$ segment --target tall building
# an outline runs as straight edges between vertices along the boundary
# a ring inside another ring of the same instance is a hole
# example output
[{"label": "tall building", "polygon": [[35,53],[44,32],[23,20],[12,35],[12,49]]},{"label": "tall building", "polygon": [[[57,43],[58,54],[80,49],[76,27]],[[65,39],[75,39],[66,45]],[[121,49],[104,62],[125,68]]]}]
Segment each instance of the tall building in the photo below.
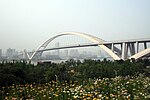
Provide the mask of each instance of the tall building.
[{"label": "tall building", "polygon": [[68,58],[68,50],[65,50],[64,53],[65,57]]},{"label": "tall building", "polygon": [[9,58],[17,57],[18,56],[18,52],[14,49],[12,49],[10,48],[6,50],[6,56]]},{"label": "tall building", "polygon": [[10,48],[6,50],[6,56],[8,57],[12,57],[13,55],[13,50]]},{"label": "tall building", "polygon": [[64,52],[60,52],[60,57],[64,59],[68,59],[68,50],[66,49],[64,50],[62,51]]},{"label": "tall building", "polygon": [[74,49],[70,50],[70,58],[79,58],[79,53],[77,49]]},{"label": "tall building", "polygon": [[[55,51],[57,52],[54,54],[59,56],[60,55],[59,49]],[[60,47],[59,46],[59,42],[56,42],[55,45],[56,48]]]}]

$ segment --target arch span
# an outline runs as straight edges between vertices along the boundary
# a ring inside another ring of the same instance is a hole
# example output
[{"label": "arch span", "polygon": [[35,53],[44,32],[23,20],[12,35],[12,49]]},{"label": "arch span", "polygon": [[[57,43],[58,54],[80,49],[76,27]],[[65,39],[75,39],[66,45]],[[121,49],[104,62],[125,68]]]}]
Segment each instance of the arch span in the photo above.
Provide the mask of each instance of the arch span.
[{"label": "arch span", "polygon": [[55,39],[55,38],[65,35],[76,35],[87,39],[91,41],[92,42],[101,44],[102,45],[98,45],[98,46],[108,53],[114,60],[120,60],[120,58],[113,52],[107,47],[101,43],[105,42],[104,41],[104,40],[101,39],[91,35],[85,33],[75,32],[61,32],[63,33],[58,33],[58,34],[50,38],[41,44],[31,56],[30,58],[29,56],[29,60],[33,60],[32,59],[37,52],[37,51],[41,49],[45,49],[49,43]]},{"label": "arch span", "polygon": [[135,60],[140,58],[148,54],[150,54],[150,48],[148,48],[144,50],[130,57],[129,58],[129,59],[134,58]]}]

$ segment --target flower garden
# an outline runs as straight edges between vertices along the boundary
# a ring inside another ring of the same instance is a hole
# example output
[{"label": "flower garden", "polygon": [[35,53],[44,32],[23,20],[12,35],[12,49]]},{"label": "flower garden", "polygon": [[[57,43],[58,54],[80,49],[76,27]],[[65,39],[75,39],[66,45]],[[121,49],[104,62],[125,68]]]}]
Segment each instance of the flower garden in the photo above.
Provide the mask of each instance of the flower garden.
[{"label": "flower garden", "polygon": [[31,84],[19,85],[14,85],[2,87],[0,91],[0,99],[11,100],[150,100],[150,77],[147,77],[143,75],[138,75],[140,76],[130,77],[131,76],[122,77],[118,76],[114,78],[91,79],[89,79],[85,81],[72,81],[68,82],[66,81],[62,82],[56,81],[50,81],[49,83],[41,84],[34,84],[36,83]]}]

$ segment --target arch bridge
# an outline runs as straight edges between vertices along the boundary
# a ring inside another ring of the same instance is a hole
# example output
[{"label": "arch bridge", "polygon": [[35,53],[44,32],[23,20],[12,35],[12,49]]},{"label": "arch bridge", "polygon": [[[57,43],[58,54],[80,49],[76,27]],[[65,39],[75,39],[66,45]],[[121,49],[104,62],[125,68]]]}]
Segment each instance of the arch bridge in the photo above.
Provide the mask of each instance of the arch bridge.
[{"label": "arch bridge", "polygon": [[[130,40],[114,41],[105,41],[100,38],[84,33],[76,32],[61,32],[63,33],[58,33],[58,34],[52,37],[51,37],[40,45],[32,54],[31,56],[27,53],[26,53],[29,60],[32,60],[34,56],[38,53],[42,53],[41,54],[45,51],[50,50],[62,49],[69,48],[84,47],[89,46],[97,46],[104,50],[109,55],[115,60],[119,60],[123,59],[124,60],[134,58],[134,59],[138,59],[143,57],[147,57],[148,56],[149,58],[150,52],[150,48],[148,47],[148,43],[150,43],[150,38],[146,39],[140,39]],[[71,46],[62,47],[46,49],[47,45],[53,41],[55,39],[62,36],[66,36],[64,35],[74,35],[79,36],[88,40],[94,43],[94,44],[79,45]],[[141,51],[139,51],[140,47],[139,44],[143,44],[144,45],[144,49]],[[120,47],[119,49],[116,45],[119,45]],[[129,54],[130,52],[130,56]]]}]

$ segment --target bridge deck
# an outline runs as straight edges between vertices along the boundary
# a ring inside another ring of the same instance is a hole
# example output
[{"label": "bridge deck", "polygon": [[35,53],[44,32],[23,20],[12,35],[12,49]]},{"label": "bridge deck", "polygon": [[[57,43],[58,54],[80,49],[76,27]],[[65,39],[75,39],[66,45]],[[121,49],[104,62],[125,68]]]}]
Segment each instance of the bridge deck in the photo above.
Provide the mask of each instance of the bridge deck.
[{"label": "bridge deck", "polygon": [[111,43],[116,44],[120,44],[125,42],[126,43],[134,43],[138,42],[139,43],[146,42],[150,42],[150,38],[146,38],[142,39],[137,39],[127,40],[123,40],[111,41],[107,41],[102,44],[113,44]]},{"label": "bridge deck", "polygon": [[126,43],[134,43],[138,42],[139,43],[146,42],[150,42],[150,39],[146,38],[148,39],[140,39],[128,40],[114,41],[110,41],[104,42],[100,44],[94,44],[96,43],[90,44],[81,44],[69,46],[59,47],[52,48],[41,50],[36,51],[39,52],[52,50],[63,49],[72,48],[85,47],[93,46],[104,45],[111,45],[112,43],[115,44],[120,44],[125,42]]}]

